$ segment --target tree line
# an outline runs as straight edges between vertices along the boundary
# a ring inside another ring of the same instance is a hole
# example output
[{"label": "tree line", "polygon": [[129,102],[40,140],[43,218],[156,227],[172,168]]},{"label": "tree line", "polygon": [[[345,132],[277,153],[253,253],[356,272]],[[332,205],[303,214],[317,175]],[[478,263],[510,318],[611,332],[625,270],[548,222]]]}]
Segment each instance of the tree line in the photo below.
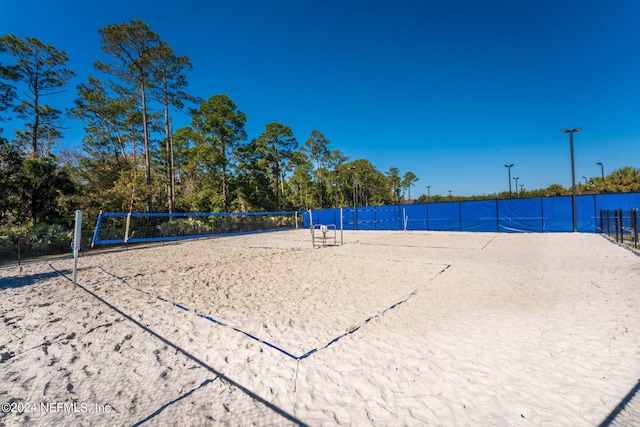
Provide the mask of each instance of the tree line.
[{"label": "tree line", "polygon": [[[0,231],[0,237],[47,225],[68,226],[76,209],[82,209],[87,217],[95,217],[99,211],[201,212],[298,210],[358,205],[379,205],[412,202],[411,190],[419,179],[414,173],[393,167],[382,173],[367,159],[351,160],[341,151],[332,147],[329,139],[318,129],[299,140],[290,127],[278,122],[267,123],[262,134],[250,138],[245,131],[246,115],[226,94],[215,94],[204,99],[189,93],[187,75],[192,69],[189,57],[178,54],[143,21],[133,20],[120,24],[112,24],[98,30],[105,59],[94,63],[96,74],[77,86],[75,101],[64,110],[54,107],[56,96],[66,90],[75,73],[67,67],[68,58],[66,53],[35,38],[6,35],[0,37],[0,126],[15,123],[12,135],[0,128]],[[640,173],[632,167],[610,175],[589,188],[608,192],[640,190]],[[82,149],[54,154],[54,146],[63,136],[65,115],[83,122]],[[190,125],[174,129],[174,112],[188,112]],[[558,185],[545,190],[560,194],[567,191]],[[453,197],[434,195],[431,201],[447,201]],[[499,193],[479,198],[506,197]]]},{"label": "tree line", "polygon": [[[77,86],[75,101],[64,110],[54,107],[56,96],[69,89],[68,84],[76,75],[67,65],[69,59],[66,53],[35,38],[6,35],[0,37],[0,125],[14,124],[12,135],[0,128],[0,173],[4,190],[0,195],[0,227],[18,227],[69,221],[75,209],[83,209],[90,218],[100,211],[210,211],[258,211],[291,210],[340,206],[399,203],[411,198],[410,189],[418,179],[411,171],[401,176],[398,167],[382,173],[366,159],[350,160],[344,153],[331,147],[330,141],[320,130],[314,130],[302,143],[287,124],[268,122],[261,134],[250,139],[245,130],[246,114],[225,94],[216,94],[204,99],[188,93],[187,74],[192,68],[189,58],[178,54],[143,21],[133,20],[122,24],[112,24],[98,30],[105,59],[94,63],[96,74]],[[83,122],[82,150],[54,153],[55,144],[63,137],[63,121],[67,115]],[[187,113],[191,117],[190,125],[173,129],[175,111]]]}]

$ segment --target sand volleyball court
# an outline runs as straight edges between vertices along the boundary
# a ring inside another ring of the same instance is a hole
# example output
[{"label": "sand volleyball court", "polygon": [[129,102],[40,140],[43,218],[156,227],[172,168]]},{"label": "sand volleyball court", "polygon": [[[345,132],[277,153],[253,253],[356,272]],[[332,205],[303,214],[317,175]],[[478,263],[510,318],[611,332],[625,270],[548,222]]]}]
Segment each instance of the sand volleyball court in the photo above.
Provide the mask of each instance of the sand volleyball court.
[{"label": "sand volleyball court", "polygon": [[72,259],[12,265],[0,269],[0,426],[61,425],[187,425],[567,425],[640,425],[638,387],[640,375],[640,257],[598,235],[565,233],[527,234],[419,232],[344,232],[344,245],[313,249],[308,229],[200,240],[80,257],[77,288],[71,282]]}]

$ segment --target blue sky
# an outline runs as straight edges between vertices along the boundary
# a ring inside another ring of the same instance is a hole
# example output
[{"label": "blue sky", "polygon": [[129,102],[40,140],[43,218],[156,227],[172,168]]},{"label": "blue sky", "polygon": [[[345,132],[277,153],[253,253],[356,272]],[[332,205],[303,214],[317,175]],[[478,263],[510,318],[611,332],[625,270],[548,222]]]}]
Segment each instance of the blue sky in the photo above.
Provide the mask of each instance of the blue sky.
[{"label": "blue sky", "polygon": [[[247,133],[255,139],[270,121],[290,126],[301,145],[315,128],[331,140],[331,148],[340,150],[351,159],[367,158],[383,173],[392,167],[414,172],[419,178],[411,196],[422,194],[430,184],[432,194],[474,195],[508,191],[507,163],[513,163],[512,173],[526,189],[545,188],[554,183],[571,186],[569,138],[559,129],[581,127],[585,130],[575,135],[576,179],[599,176],[601,161],[607,174],[623,166],[640,166],[640,3],[635,0],[618,0],[609,2],[489,0],[485,1],[274,0],[194,1],[98,1],[3,0],[0,15],[0,34],[35,37],[69,54],[71,67],[78,75],[68,93],[48,101],[57,108],[71,107],[76,85],[97,74],[92,64],[103,57],[98,30],[110,24],[142,19],[177,52],[190,58],[194,69],[187,75],[190,93],[205,98],[221,93],[228,94],[248,117]],[[79,148],[83,125],[69,120],[63,148]],[[188,124],[188,116],[177,115],[175,127]]]}]

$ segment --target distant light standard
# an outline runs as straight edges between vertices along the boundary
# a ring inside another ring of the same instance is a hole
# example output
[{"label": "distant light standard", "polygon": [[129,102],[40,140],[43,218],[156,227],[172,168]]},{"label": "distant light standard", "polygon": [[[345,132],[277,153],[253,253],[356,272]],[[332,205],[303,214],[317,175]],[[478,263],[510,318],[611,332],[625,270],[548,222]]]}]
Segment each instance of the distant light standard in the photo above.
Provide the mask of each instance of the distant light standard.
[{"label": "distant light standard", "polygon": [[604,163],[600,162],[595,163],[601,167],[601,173],[602,181],[604,184],[604,171],[603,164]]},{"label": "distant light standard", "polygon": [[354,219],[354,230],[357,230],[357,210],[356,205],[355,178],[355,171],[356,167],[351,165],[350,169],[352,172],[352,189],[353,199]]},{"label": "distant light standard", "polygon": [[430,203],[430,187],[432,186],[428,185],[430,186],[426,186],[428,193],[428,198],[427,202]]},{"label": "distant light standard", "polygon": [[585,187],[587,184],[587,177],[586,176],[582,176],[582,177],[585,181]]},{"label": "distant light standard", "polygon": [[452,196],[451,197],[452,190],[448,190],[449,194],[450,199]]},{"label": "distant light standard", "polygon": [[513,197],[512,196],[512,193],[510,169],[515,165],[513,164],[508,164],[503,165],[507,168],[508,168],[508,173],[509,191],[509,198]]},{"label": "distant light standard", "polygon": [[524,184],[520,184],[520,196],[522,196],[524,189],[523,191]]},{"label": "distant light standard", "polygon": [[582,128],[575,128],[571,130],[565,129],[560,130],[563,132],[569,133],[570,137],[571,166],[572,172],[572,205],[573,227],[573,231],[576,232],[577,230],[577,223],[576,200],[575,172],[574,154],[573,133],[578,132],[582,130]]},{"label": "distant light standard", "polygon": [[517,177],[515,178],[512,179],[515,181],[516,193],[518,190],[518,183],[519,177]]}]

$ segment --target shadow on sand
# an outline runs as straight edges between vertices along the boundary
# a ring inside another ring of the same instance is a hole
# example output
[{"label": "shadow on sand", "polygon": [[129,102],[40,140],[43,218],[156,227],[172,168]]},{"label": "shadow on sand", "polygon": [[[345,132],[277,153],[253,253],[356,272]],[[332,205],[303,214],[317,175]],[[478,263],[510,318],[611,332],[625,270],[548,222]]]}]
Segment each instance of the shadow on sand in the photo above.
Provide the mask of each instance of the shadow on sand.
[{"label": "shadow on sand", "polygon": [[[114,311],[146,332],[172,348],[192,361],[205,369],[215,375],[215,379],[219,379],[234,387],[251,399],[258,405],[262,405],[272,411],[274,417],[276,417],[281,421],[269,424],[283,424],[282,420],[291,425],[302,426],[307,426],[307,424],[299,420],[292,415],[251,391],[204,362],[193,355],[125,313],[85,287],[77,283],[78,287]],[[139,426],[151,420],[161,413],[171,405],[210,383],[213,379],[205,381],[197,388],[174,400],[163,405],[144,419],[133,425]],[[59,271],[50,265],[54,270],[53,275],[60,275],[71,281],[73,280],[66,275],[64,271]]]},{"label": "shadow on sand", "polygon": [[43,273],[13,277],[0,278],[0,290],[22,287],[32,285],[40,281],[41,281],[57,277],[61,275],[66,275],[71,274],[71,270],[63,270],[61,271],[55,271]]},{"label": "shadow on sand", "polygon": [[640,409],[640,394],[637,393],[640,391],[640,378],[636,384],[609,415],[598,427],[604,427],[620,425],[635,425],[635,422],[640,421],[640,413],[638,413],[638,409]]}]

